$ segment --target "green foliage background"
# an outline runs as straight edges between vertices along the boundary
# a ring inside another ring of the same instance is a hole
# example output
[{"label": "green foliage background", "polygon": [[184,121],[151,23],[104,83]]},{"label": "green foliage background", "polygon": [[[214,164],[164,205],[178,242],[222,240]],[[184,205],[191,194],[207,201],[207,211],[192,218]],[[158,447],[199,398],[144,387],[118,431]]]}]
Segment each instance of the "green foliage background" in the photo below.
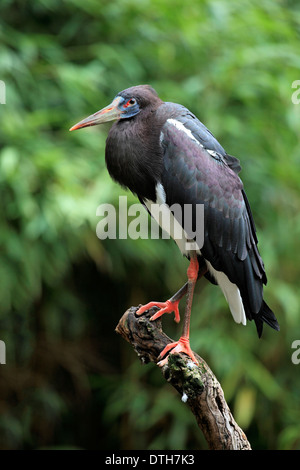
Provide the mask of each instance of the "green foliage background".
[{"label": "green foliage background", "polygon": [[[115,334],[114,327],[127,307],[155,299],[166,299],[184,283],[187,264],[170,240],[99,240],[96,235],[96,209],[100,203],[116,203],[124,191],[111,181],[105,168],[104,149],[109,125],[72,133],[68,131],[70,126],[109,103],[118,91],[136,84],[150,83],[163,99],[185,104],[209,127],[228,152],[240,158],[243,168],[241,175],[256,221],[261,250],[269,280],[265,296],[280,321],[281,333],[266,328],[262,339],[258,341],[253,323],[245,328],[234,323],[221,292],[205,281],[199,283],[193,308],[191,343],[217,374],[236,419],[255,449],[300,449],[299,365],[292,364],[292,342],[300,339],[299,311],[300,157],[300,106],[292,103],[292,82],[300,78],[300,9],[297,1],[249,0],[196,0],[183,2],[176,0],[0,0],[0,79],[6,83],[6,105],[0,105],[0,236],[1,252],[0,275],[0,339],[6,342],[7,364],[0,366],[0,445],[3,449],[69,448],[102,449],[205,449],[206,445],[190,413],[175,392],[165,383],[156,367],[140,365],[129,346]],[[164,329],[177,338],[181,330],[170,318],[164,318]]]}]

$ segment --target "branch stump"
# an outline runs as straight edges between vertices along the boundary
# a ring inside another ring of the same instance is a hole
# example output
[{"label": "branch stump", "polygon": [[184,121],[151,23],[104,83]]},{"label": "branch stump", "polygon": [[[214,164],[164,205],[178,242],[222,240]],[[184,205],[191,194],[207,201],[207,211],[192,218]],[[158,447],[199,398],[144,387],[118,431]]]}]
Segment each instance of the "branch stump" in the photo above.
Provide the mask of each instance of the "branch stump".
[{"label": "branch stump", "polygon": [[[186,354],[169,354],[167,364],[160,367],[163,376],[179,393],[191,410],[211,450],[252,450],[245,434],[235,421],[225,399],[222,387],[204,360],[198,355],[194,353],[199,363],[198,367]],[[124,314],[117,325],[116,330],[125,340],[131,343],[142,363],[153,362],[159,366],[158,361],[159,354],[168,343],[173,342],[162,330],[161,319],[154,321],[149,320],[156,310],[156,306],[141,316],[136,316],[136,312],[139,307],[131,307]]]}]

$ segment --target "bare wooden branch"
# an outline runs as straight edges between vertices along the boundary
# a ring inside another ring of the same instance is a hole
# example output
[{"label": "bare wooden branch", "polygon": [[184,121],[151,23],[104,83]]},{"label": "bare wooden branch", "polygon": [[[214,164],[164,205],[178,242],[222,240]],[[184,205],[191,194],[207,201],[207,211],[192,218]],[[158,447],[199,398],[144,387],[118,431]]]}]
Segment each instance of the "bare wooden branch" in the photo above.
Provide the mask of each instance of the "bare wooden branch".
[{"label": "bare wooden branch", "polygon": [[[210,449],[215,450],[252,450],[245,434],[235,421],[224,397],[223,391],[220,384],[204,360],[194,353],[199,362],[198,366],[194,363],[184,354],[169,354],[168,363],[160,368],[164,377],[180,394],[190,408],[196,419],[199,427],[202,431]],[[124,313],[117,326],[116,331],[133,346],[137,354],[143,363],[153,362],[157,364],[159,354],[168,343],[173,342],[162,330],[160,319],[156,321],[148,321],[156,310],[152,309],[141,316],[135,316],[138,307],[131,307]]]}]

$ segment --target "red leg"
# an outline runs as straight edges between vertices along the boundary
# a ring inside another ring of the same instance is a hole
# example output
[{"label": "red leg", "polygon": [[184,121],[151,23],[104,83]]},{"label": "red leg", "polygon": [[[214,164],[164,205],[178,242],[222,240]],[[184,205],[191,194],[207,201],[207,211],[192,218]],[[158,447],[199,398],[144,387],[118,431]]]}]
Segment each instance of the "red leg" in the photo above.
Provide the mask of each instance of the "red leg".
[{"label": "red leg", "polygon": [[[190,347],[189,338],[190,319],[193,296],[195,285],[198,278],[199,266],[196,254],[191,257],[189,267],[187,271],[188,280],[187,291],[187,299],[182,335],[178,342],[168,344],[163,350],[160,354],[159,359],[169,352],[170,354],[182,352],[186,354],[191,358],[193,362],[198,363]],[[161,361],[160,360],[160,365],[164,365],[167,361],[167,358]],[[204,270],[203,274],[206,272]]]}]

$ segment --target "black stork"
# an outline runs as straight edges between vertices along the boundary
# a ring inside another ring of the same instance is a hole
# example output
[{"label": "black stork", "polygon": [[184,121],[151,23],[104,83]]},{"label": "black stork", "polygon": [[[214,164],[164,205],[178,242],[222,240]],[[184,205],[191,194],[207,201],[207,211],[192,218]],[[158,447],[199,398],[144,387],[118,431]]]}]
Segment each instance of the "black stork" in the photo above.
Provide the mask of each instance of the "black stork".
[{"label": "black stork", "polygon": [[[110,176],[122,186],[131,190],[154,217],[153,204],[159,204],[170,214],[172,205],[176,204],[184,210],[187,206],[194,208],[199,204],[204,205],[204,241],[202,246],[193,245],[182,221],[172,213],[174,224],[180,223],[181,233],[170,230],[172,236],[183,254],[190,261],[187,273],[188,282],[167,302],[151,302],[137,310],[138,316],[154,305],[160,308],[150,319],[154,320],[166,313],[175,312],[175,322],[180,320],[178,306],[180,299],[187,293],[187,298],[182,335],[178,342],[170,343],[160,354],[161,360],[168,353],[184,352],[195,362],[197,362],[189,344],[189,330],[192,301],[195,284],[200,277],[205,276],[211,283],[219,285],[227,301],[234,320],[245,325],[247,320],[254,320],[259,338],[262,334],[263,322],[279,331],[277,319],[263,299],[263,286],[267,281],[264,265],[258,250],[255,225],[239,173],[241,169],[238,159],[228,154],[211,133],[188,109],[181,105],[162,101],[153,88],[145,84],[129,88],[117,94],[111,104],[76,124],[70,131],[115,120],[108,134],[105,153],[106,164]],[[196,222],[194,209],[192,213],[193,228]]]}]

